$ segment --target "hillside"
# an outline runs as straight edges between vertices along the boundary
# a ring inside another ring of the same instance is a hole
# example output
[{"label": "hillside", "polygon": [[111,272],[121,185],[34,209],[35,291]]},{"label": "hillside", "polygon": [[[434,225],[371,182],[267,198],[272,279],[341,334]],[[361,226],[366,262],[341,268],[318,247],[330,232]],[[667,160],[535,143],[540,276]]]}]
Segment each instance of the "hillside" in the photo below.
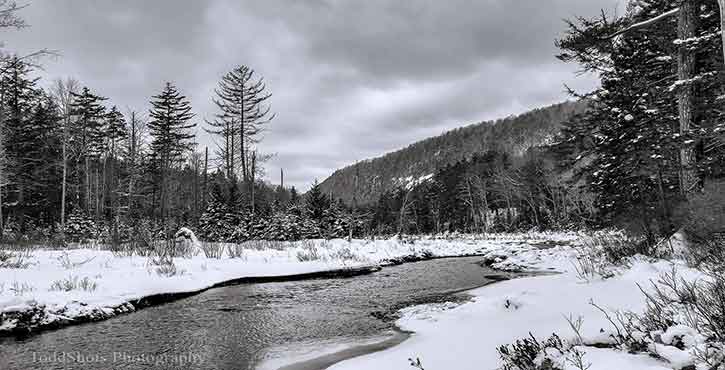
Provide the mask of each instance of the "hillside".
[{"label": "hillside", "polygon": [[323,190],[350,204],[355,198],[359,204],[368,204],[375,201],[382,192],[396,185],[407,184],[423,180],[444,166],[469,158],[474,154],[492,150],[505,151],[514,155],[521,155],[530,147],[540,145],[552,139],[559,130],[562,122],[585,109],[585,102],[565,102],[547,107],[536,109],[519,115],[493,121],[482,122],[455,129],[438,136],[422,140],[402,149],[389,153],[377,158],[365,160],[336,171],[321,184]]}]

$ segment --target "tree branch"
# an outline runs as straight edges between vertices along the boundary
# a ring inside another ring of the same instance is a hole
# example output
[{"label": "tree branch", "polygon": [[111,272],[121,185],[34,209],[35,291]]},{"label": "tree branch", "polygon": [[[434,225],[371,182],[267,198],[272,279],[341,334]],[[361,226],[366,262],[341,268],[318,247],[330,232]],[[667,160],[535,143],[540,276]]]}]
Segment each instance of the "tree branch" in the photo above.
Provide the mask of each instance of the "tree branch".
[{"label": "tree branch", "polygon": [[680,8],[678,7],[647,20],[631,25],[630,26],[604,38],[604,39],[608,40],[637,29],[644,28],[667,18],[675,15],[679,12]]}]

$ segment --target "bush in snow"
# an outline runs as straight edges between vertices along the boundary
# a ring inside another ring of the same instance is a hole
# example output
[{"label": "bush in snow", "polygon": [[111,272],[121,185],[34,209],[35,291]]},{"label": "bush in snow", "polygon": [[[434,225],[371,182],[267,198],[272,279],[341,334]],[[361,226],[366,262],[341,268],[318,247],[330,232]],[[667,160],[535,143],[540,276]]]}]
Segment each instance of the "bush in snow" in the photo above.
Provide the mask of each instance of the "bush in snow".
[{"label": "bush in snow", "polygon": [[232,244],[227,244],[227,253],[230,259],[231,258],[236,258],[245,259],[245,249],[243,244],[239,244],[236,243]]},{"label": "bush in snow", "polygon": [[174,239],[168,239],[156,243],[156,247],[153,253],[148,257],[148,264],[155,267],[154,268],[157,274],[168,277],[174,276],[179,273],[174,262],[173,258],[176,251],[176,243]]},{"label": "bush in snow", "polygon": [[564,342],[555,334],[543,342],[539,342],[531,333],[530,337],[521,339],[510,345],[504,345],[497,348],[498,353],[502,361],[501,370],[563,370],[563,360],[566,350]]},{"label": "bush in snow", "polygon": [[17,251],[0,250],[0,268],[19,269],[24,269],[29,267],[30,263],[29,261],[32,257],[32,250],[26,246]]},{"label": "bush in snow", "polygon": [[574,267],[580,279],[588,281],[594,278],[609,278],[614,276],[616,271],[619,267],[628,266],[631,258],[638,255],[657,258],[670,258],[671,250],[667,247],[667,243],[649,244],[645,239],[633,237],[623,232],[617,231],[601,231],[583,239],[578,249],[577,259],[574,263]]},{"label": "bush in snow", "polygon": [[201,242],[201,248],[205,254],[206,258],[210,258],[219,259],[222,257],[224,249],[224,245],[220,243],[210,242]]},{"label": "bush in snow", "polygon": [[678,272],[674,269],[664,274],[648,289],[640,288],[645,296],[646,308],[642,315],[629,312],[618,312],[610,313],[593,303],[603,314],[611,325],[609,329],[602,329],[610,338],[602,342],[633,353],[646,353],[668,361],[676,369],[692,368],[718,370],[725,370],[725,274],[714,272],[699,280],[688,280],[678,276]]},{"label": "bush in snow", "polygon": [[592,364],[584,361],[584,352],[571,343],[561,340],[560,337],[554,334],[543,342],[538,341],[531,333],[528,338],[517,340],[514,344],[501,346],[496,348],[502,361],[501,370],[562,370],[567,369],[588,370]]},{"label": "bush in snow", "polygon": [[193,231],[185,227],[181,227],[174,235],[175,243],[175,252],[174,256],[179,256],[183,257],[188,258],[199,253],[199,249],[203,249],[201,244],[195,235]]},{"label": "bush in snow", "polygon": [[[29,293],[35,291],[35,289],[31,284],[24,282],[13,281],[9,289],[15,296],[21,296],[27,293]],[[0,289],[1,294],[3,289]]]},{"label": "bush in snow", "polygon": [[662,275],[657,282],[653,282],[650,290],[640,288],[645,296],[647,305],[645,312],[639,317],[645,332],[664,332],[673,326],[682,325],[695,329],[708,341],[721,343],[725,343],[725,274],[718,272],[712,272],[705,278],[699,280],[691,281],[678,277],[677,271],[673,269],[672,271]]},{"label": "bush in snow", "polygon": [[303,248],[297,252],[297,257],[298,261],[303,262],[316,261],[321,259],[320,253],[317,247],[313,244],[311,245],[303,246]]},{"label": "bush in snow", "polygon": [[97,286],[97,283],[87,277],[80,279],[76,276],[71,276],[68,278],[54,281],[51,285],[50,290],[53,291],[61,291],[68,292],[74,290],[80,290],[88,292],[92,292],[96,290]]},{"label": "bush in snow", "polygon": [[128,244],[121,244],[119,249],[113,252],[117,255],[133,255],[134,253],[143,256],[148,256],[153,253],[155,241],[158,236],[158,231],[154,225],[150,220],[143,219],[134,223],[131,227],[131,231]]}]

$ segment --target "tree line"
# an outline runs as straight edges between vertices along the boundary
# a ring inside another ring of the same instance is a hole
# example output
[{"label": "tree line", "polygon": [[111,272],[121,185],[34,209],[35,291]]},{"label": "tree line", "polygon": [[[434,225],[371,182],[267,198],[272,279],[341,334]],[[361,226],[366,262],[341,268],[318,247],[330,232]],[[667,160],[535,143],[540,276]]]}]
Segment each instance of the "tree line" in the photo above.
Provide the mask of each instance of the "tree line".
[{"label": "tree line", "polygon": [[[193,226],[204,239],[223,241],[258,239],[289,240],[314,237],[348,237],[374,234],[503,231],[584,227],[623,226],[641,232],[652,241],[685,225],[723,217],[709,205],[722,203],[725,150],[723,63],[720,3],[715,0],[642,0],[631,3],[624,17],[577,17],[567,21],[564,35],[556,41],[559,60],[580,65],[582,72],[595,74],[602,84],[592,92],[569,91],[578,102],[491,124],[489,128],[469,127],[390,155],[405,164],[416,163],[406,153],[428,153],[446,141],[471,143],[445,163],[441,162],[414,181],[393,180],[393,173],[362,172],[360,165],[345,169],[338,191],[316,182],[304,197],[294,189],[261,182],[266,155],[257,150],[265,128],[275,119],[270,107],[271,96],[263,79],[248,66],[240,65],[222,77],[211,98],[218,111],[203,128],[216,139],[217,147],[200,151],[196,139],[197,118],[188,99],[169,81],[150,99],[148,114],[119,110],[100,94],[72,79],[55,82],[50,89],[39,88],[35,64],[20,56],[3,57],[0,80],[0,231],[5,235],[22,235],[31,230],[48,229],[76,239],[106,233],[112,239],[125,239],[138,223],[148,223],[168,233],[183,225]],[[535,138],[529,137],[531,122],[546,114],[569,118],[562,124],[550,118]],[[390,185],[375,186],[379,175],[388,178]]]},{"label": "tree line", "polygon": [[376,228],[396,232],[412,230],[418,232],[508,230],[520,228],[600,227],[620,226],[645,235],[650,242],[685,226],[720,231],[725,230],[723,207],[725,164],[724,70],[720,6],[724,3],[713,0],[645,0],[631,2],[624,17],[609,17],[605,12],[594,18],[577,17],[566,21],[566,30],[556,44],[560,50],[559,60],[579,65],[582,72],[597,75],[602,85],[591,92],[569,91],[574,98],[586,102],[586,109],[568,119],[554,139],[530,149],[521,156],[506,155],[500,151],[492,151],[438,170],[431,180],[411,187],[402,186],[385,193],[378,203],[373,222]]}]

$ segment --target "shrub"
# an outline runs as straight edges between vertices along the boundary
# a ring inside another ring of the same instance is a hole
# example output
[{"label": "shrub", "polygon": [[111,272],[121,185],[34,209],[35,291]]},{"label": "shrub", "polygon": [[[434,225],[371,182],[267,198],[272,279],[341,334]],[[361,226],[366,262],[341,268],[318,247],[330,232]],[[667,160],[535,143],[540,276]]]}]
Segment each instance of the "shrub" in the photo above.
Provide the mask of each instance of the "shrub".
[{"label": "shrub", "polygon": [[520,339],[510,345],[501,346],[497,348],[498,353],[503,363],[501,367],[502,370],[563,370],[563,367],[558,363],[557,358],[564,356],[566,350],[564,344],[560,338],[555,334],[543,342],[539,342],[531,333],[529,338]]},{"label": "shrub", "polygon": [[132,255],[135,253],[142,256],[148,256],[154,253],[154,241],[156,238],[157,234],[154,230],[153,224],[147,220],[140,220],[131,226],[132,231],[130,239],[128,244],[120,244],[118,250],[114,251],[121,255]]},{"label": "shrub", "polygon": [[61,291],[68,292],[74,290],[80,290],[88,292],[92,292],[96,290],[97,286],[97,283],[87,277],[80,279],[76,276],[71,276],[68,278],[54,281],[51,285],[50,290],[53,291]]},{"label": "shrub", "polygon": [[13,281],[10,288],[9,289],[14,295],[19,296],[23,295],[28,292],[32,292],[36,289],[33,286],[28,283],[22,282],[24,283],[21,283],[17,281]]},{"label": "shrub", "polygon": [[639,318],[636,314],[629,312],[616,311],[611,314],[591,300],[590,304],[601,312],[609,323],[612,329],[609,336],[615,346],[621,349],[626,350],[631,353],[638,353],[647,351],[649,342],[639,323]]},{"label": "shrub", "polygon": [[574,261],[573,265],[577,274],[580,279],[588,281],[594,278],[600,277],[606,279],[614,276],[616,267],[626,265],[629,258],[638,254],[650,255],[654,255],[656,248],[647,248],[645,242],[631,237],[621,232],[601,232],[584,239],[578,249],[577,259]]},{"label": "shrub", "polygon": [[24,246],[16,251],[0,250],[0,268],[19,269],[23,269],[28,268],[31,264],[29,260],[32,258],[32,252],[30,246]]},{"label": "shrub", "polygon": [[174,276],[184,272],[177,269],[173,259],[176,252],[176,241],[172,238],[155,243],[156,247],[153,253],[149,257],[148,263],[153,266],[155,266],[155,270],[157,274],[168,277]]},{"label": "shrub", "polygon": [[725,274],[718,272],[710,272],[705,280],[689,281],[677,276],[677,272],[674,268],[671,272],[663,274],[657,281],[652,283],[652,289],[648,291],[640,287],[646,299],[646,311],[639,317],[644,330],[648,332],[659,331],[665,331],[670,327],[681,324],[695,329],[709,339],[716,342],[725,343]]},{"label": "shrub", "polygon": [[589,282],[591,280],[597,278],[602,278],[606,279],[615,276],[610,262],[605,259],[598,249],[590,248],[581,248],[577,257],[572,263],[579,279]]},{"label": "shrub", "polygon": [[66,269],[74,269],[79,267],[95,259],[95,257],[91,257],[87,259],[80,261],[76,262],[71,260],[69,254],[66,252],[64,252],[57,258],[62,267]]},{"label": "shrub", "polygon": [[239,258],[244,259],[245,257],[245,248],[244,244],[239,244],[236,243],[232,244],[227,244],[227,252],[230,258]]},{"label": "shrub", "polygon": [[206,257],[207,258],[221,259],[224,249],[224,245],[219,243],[207,242],[201,242],[201,247]]},{"label": "shrub", "polygon": [[297,252],[297,257],[298,261],[303,262],[316,261],[321,259],[321,255],[317,247],[313,244],[309,244],[307,245],[303,245],[302,249]]}]

